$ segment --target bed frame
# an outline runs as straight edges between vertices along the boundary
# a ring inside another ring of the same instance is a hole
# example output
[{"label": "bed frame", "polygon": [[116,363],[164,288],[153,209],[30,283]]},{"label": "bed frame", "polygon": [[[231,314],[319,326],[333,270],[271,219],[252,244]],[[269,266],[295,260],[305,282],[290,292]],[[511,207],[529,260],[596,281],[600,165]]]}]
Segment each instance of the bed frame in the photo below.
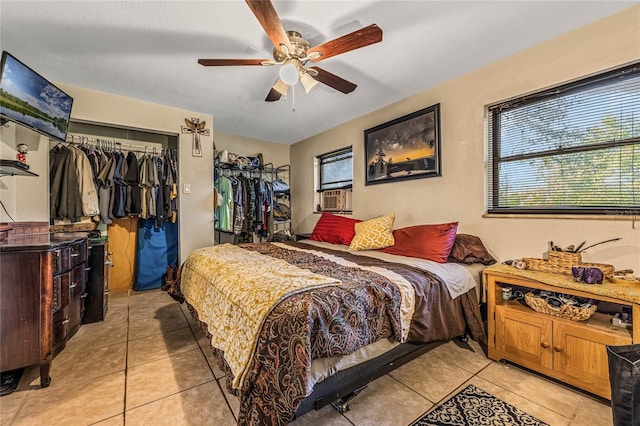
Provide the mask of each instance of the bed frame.
[{"label": "bed frame", "polygon": [[[331,403],[338,412],[343,413],[349,410],[348,401],[360,393],[372,381],[409,362],[423,354],[447,342],[445,340],[427,343],[413,343],[409,342],[398,345],[391,350],[375,358],[336,373],[315,385],[311,394],[305,398],[295,413],[294,419],[312,410],[318,410]],[[465,335],[455,338],[462,342],[467,342],[469,338]]]}]

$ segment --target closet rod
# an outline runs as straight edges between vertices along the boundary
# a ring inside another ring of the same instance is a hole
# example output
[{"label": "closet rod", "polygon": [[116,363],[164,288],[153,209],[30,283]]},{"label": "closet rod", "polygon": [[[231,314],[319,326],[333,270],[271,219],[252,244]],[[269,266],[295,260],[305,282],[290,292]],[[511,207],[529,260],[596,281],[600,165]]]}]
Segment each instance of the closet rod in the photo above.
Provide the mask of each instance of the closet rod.
[{"label": "closet rod", "polygon": [[[100,139],[96,138],[69,134],[66,139],[72,138],[66,141],[73,144],[92,143],[96,145],[107,144],[107,146],[102,146],[103,148],[122,149],[129,151],[147,154],[151,154],[164,151],[167,148],[142,145],[139,145],[107,139]],[[126,149],[126,147],[133,148],[142,148],[142,150],[130,149]]]}]

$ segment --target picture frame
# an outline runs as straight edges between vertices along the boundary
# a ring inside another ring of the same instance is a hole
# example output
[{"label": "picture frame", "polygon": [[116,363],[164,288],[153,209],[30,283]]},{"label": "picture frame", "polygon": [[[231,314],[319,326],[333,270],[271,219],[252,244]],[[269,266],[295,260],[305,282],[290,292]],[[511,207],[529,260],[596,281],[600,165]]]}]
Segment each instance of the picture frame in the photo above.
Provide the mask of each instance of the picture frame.
[{"label": "picture frame", "polygon": [[441,176],[440,119],[440,103],[431,106],[395,119],[364,131],[365,153],[365,185],[369,185],[414,179]]}]

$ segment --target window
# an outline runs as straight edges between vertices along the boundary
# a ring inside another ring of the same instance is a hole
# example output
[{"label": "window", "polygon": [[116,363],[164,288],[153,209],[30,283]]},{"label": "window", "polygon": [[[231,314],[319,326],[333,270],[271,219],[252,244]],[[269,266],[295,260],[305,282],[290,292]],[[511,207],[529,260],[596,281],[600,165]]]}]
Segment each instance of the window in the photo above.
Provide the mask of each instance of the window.
[{"label": "window", "polygon": [[320,155],[316,159],[318,174],[317,184],[316,211],[347,212],[351,212],[352,194],[351,190],[353,173],[352,146]]},{"label": "window", "polygon": [[627,67],[489,107],[488,213],[606,214],[637,215],[640,203],[640,62]]},{"label": "window", "polygon": [[317,157],[319,166],[319,191],[334,189],[352,188],[353,167],[352,162],[352,147],[346,148],[324,154]]}]

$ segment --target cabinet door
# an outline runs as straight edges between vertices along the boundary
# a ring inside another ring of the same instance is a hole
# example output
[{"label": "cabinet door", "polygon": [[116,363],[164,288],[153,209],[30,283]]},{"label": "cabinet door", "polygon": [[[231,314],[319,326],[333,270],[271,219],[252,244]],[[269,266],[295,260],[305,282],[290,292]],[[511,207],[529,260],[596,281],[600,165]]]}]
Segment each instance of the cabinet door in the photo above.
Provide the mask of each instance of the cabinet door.
[{"label": "cabinet door", "polygon": [[540,315],[533,315],[529,312],[522,312],[507,305],[497,305],[496,310],[496,348],[505,358],[528,367],[541,367],[549,369],[553,369],[552,336],[552,330],[553,320]]},{"label": "cabinet door", "polygon": [[631,339],[585,326],[581,324],[573,324],[568,322],[558,321],[554,325],[554,353],[555,369],[559,372],[584,383],[584,389],[600,395],[604,395],[608,398],[610,394],[610,388],[606,345],[623,345],[631,343]]}]

